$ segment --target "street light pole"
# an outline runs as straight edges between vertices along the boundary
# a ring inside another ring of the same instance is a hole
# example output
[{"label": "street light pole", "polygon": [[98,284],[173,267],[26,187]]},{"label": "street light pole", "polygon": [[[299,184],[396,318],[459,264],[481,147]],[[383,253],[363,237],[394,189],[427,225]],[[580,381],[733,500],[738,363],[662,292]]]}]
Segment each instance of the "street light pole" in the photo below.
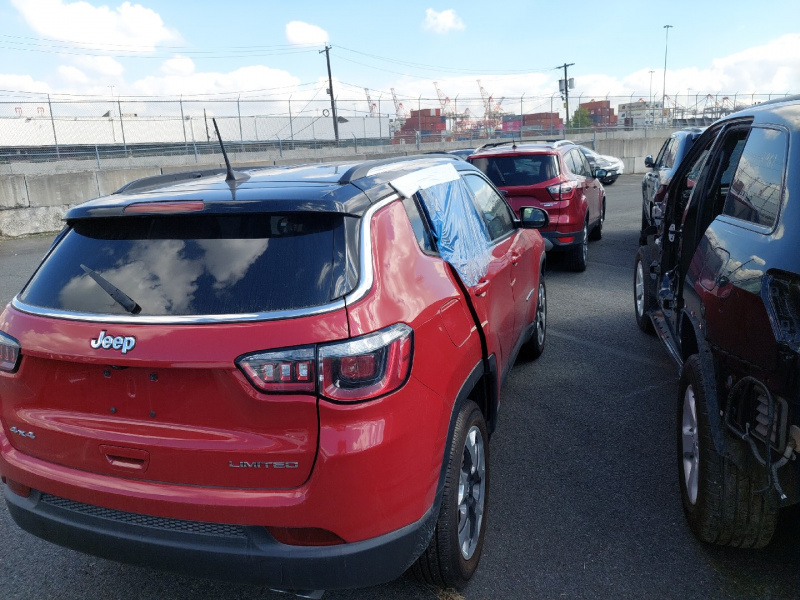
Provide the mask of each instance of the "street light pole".
[{"label": "street light pole", "polygon": [[664,27],[666,31],[665,46],[665,53],[664,70],[663,77],[662,100],[662,126],[664,122],[664,111],[666,107],[666,77],[667,63],[668,41],[668,35],[669,29],[674,26],[669,25],[665,25]]}]

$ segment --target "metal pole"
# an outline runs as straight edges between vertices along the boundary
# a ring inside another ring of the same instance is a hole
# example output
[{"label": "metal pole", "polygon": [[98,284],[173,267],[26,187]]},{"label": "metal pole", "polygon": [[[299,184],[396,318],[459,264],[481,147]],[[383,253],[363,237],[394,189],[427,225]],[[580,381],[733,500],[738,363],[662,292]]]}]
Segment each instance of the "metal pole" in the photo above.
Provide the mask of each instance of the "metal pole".
[{"label": "metal pole", "polygon": [[244,152],[243,137],[242,123],[240,105],[240,95],[237,98],[237,109],[238,117],[240,132],[240,147],[242,152]]},{"label": "metal pole", "polygon": [[292,142],[292,149],[294,149],[294,142],[293,125],[293,121],[291,109],[291,95],[290,95],[288,103],[289,109],[290,130],[290,134]]},{"label": "metal pole", "polygon": [[664,114],[666,106],[666,78],[667,62],[668,40],[668,36],[669,28],[674,27],[670,25],[665,25],[664,27],[666,31],[665,46],[665,50],[664,71],[663,75],[662,112],[662,126],[664,123]]},{"label": "metal pole", "polygon": [[378,104],[378,109],[379,131],[379,139],[382,144],[382,133],[381,102],[381,98],[379,95]]},{"label": "metal pole", "polygon": [[329,82],[328,94],[330,95],[331,107],[335,137],[338,146],[339,139],[338,122],[336,111],[334,94],[333,92],[331,71],[329,54],[330,46],[326,45],[324,50],[319,52],[320,53],[325,52],[326,58]]},{"label": "metal pole", "polygon": [[197,164],[199,161],[197,146],[193,128],[193,122],[190,116],[190,128],[192,135],[194,153]]},{"label": "metal pole", "polygon": [[188,154],[188,143],[185,125],[185,120],[182,101],[182,95],[179,100],[180,104],[181,119],[183,131],[185,146],[185,153]]},{"label": "metal pole", "polygon": [[123,139],[123,144],[124,150],[127,156],[127,148],[125,136],[123,118],[120,101],[118,96],[118,106],[120,118],[121,131]]},{"label": "metal pole", "polygon": [[48,103],[50,114],[51,119],[51,123],[53,131],[55,145],[57,156],[60,160],[60,154],[59,147],[57,139],[56,131],[53,114],[51,101],[49,93],[47,95],[48,99]]}]

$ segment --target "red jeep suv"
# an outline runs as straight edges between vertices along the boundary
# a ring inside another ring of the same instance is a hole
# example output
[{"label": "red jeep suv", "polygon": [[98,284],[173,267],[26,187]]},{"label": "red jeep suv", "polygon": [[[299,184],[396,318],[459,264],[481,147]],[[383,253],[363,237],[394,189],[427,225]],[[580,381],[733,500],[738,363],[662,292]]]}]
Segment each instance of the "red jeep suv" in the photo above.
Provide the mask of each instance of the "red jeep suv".
[{"label": "red jeep suv", "polygon": [[116,560],[297,591],[372,585],[394,579],[410,568],[427,583],[462,587],[476,569],[483,544],[490,476],[488,440],[497,420],[501,384],[521,349],[534,358],[544,349],[546,318],[543,239],[535,228],[548,224],[544,210],[524,208],[520,220],[481,172],[464,161],[442,156],[219,173],[201,172],[145,179],[68,211],[64,229],[26,286],[0,315],[0,469],[10,514],[23,529],[52,542]]},{"label": "red jeep suv", "polygon": [[604,169],[593,170],[579,147],[567,140],[554,143],[529,143],[503,142],[484,145],[468,158],[469,162],[476,166],[505,194],[509,203],[518,214],[522,206],[534,206],[547,210],[551,224],[541,232],[552,246],[547,249],[568,251],[569,268],[574,271],[584,271],[587,265],[588,241],[601,239],[606,206],[604,189],[599,180],[607,175]]}]

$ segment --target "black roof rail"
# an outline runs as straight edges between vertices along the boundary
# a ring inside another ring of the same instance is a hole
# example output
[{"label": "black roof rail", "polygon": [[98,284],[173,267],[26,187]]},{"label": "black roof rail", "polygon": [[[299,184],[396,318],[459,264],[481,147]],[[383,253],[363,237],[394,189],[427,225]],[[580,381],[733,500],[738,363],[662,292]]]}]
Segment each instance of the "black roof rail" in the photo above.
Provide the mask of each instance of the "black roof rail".
[{"label": "black roof rail", "polygon": [[508,140],[499,142],[492,142],[484,144],[476,148],[476,152],[486,149],[493,148],[506,145],[517,146],[521,144],[553,144],[557,142],[565,142],[574,143],[562,138],[546,139],[539,139],[527,138],[521,139],[517,138],[513,138]]},{"label": "black roof rail", "polygon": [[213,169],[199,170],[146,177],[132,181],[118,189],[114,194],[126,193],[147,188],[156,187],[213,176],[226,173],[226,169]]},{"label": "black roof rail", "polygon": [[443,153],[438,155],[430,154],[417,154],[391,158],[366,161],[353,166],[343,173],[338,182],[341,184],[347,184],[367,176],[372,169],[385,165],[435,158],[446,158],[455,162],[462,162],[460,158],[454,155]]}]

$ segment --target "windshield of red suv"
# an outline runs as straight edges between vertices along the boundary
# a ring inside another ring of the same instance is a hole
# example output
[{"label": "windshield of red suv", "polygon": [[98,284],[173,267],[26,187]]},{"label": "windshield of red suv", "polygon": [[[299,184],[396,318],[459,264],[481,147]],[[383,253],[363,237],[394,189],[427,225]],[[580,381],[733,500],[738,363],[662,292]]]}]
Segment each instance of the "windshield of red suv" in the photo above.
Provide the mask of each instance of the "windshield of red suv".
[{"label": "windshield of red suv", "polygon": [[[197,215],[104,218],[75,222],[20,295],[20,301],[33,306],[80,313],[156,315],[226,315],[278,311],[324,305],[332,300],[338,271],[341,277],[343,248],[336,248],[344,238],[341,215],[304,213],[283,215],[265,214]],[[128,311],[111,292],[114,288],[139,306],[140,310]]]},{"label": "windshield of red suv", "polygon": [[505,156],[475,157],[469,161],[480,169],[497,186],[523,186],[539,184],[557,177],[559,173],[558,162],[554,154],[539,154],[537,155]]}]

